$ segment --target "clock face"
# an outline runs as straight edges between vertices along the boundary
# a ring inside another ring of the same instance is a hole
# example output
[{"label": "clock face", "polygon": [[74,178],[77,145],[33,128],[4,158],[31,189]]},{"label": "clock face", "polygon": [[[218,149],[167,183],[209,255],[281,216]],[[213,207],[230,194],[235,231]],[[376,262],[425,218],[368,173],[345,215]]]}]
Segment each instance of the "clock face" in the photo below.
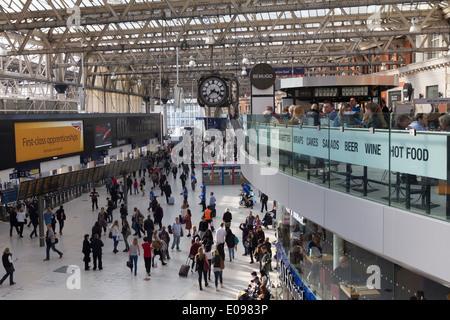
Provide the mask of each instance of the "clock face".
[{"label": "clock face", "polygon": [[227,92],[228,90],[226,84],[224,80],[216,76],[211,76],[206,78],[200,83],[199,88],[199,93],[201,97],[207,105],[212,106],[218,106],[222,104],[226,100],[227,96]]}]

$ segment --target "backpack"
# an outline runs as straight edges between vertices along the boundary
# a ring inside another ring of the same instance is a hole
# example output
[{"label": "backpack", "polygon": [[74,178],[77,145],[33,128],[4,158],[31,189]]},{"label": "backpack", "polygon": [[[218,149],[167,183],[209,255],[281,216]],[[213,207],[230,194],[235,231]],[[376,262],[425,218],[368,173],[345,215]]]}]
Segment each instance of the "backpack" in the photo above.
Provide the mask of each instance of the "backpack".
[{"label": "backpack", "polygon": [[169,234],[172,234],[172,229],[171,225],[168,225],[168,228],[167,226]]}]

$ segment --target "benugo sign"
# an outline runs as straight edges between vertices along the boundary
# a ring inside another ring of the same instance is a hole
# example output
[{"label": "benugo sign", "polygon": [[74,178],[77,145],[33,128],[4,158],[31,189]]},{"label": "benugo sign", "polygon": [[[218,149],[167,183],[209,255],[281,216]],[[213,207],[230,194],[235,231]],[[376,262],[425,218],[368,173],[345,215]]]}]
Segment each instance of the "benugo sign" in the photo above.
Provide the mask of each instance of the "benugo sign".
[{"label": "benugo sign", "polygon": [[77,153],[84,151],[83,128],[83,121],[61,121],[39,122],[31,122],[15,123],[15,136],[16,162],[21,162],[57,156],[67,154]]}]

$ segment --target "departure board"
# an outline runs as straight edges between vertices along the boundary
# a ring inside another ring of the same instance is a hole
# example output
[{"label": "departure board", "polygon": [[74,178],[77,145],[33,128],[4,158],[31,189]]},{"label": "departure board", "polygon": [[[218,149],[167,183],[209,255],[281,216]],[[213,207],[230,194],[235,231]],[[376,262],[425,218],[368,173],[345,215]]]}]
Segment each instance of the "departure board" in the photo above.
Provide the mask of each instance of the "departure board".
[{"label": "departure board", "polygon": [[37,180],[31,180],[29,182],[29,186],[26,195],[27,199],[28,198],[34,197],[35,195],[36,186]]},{"label": "departure board", "polygon": [[53,192],[57,191],[59,179],[59,175],[53,175],[51,180],[49,192]]},{"label": "departure board", "polygon": [[80,170],[78,170],[78,173],[76,182],[76,186],[80,186],[82,184],[83,172]]},{"label": "departure board", "polygon": [[70,188],[70,184],[72,175],[72,172],[69,172],[65,174],[66,177],[65,178],[63,186],[64,189],[68,189]]},{"label": "departure board", "polygon": [[22,200],[26,198],[27,196],[28,189],[30,182],[31,181],[24,181],[20,183],[19,187],[18,196],[18,200]]},{"label": "departure board", "polygon": [[82,170],[82,176],[81,180],[80,185],[86,184],[88,181],[89,169],[86,169]]},{"label": "departure board", "polygon": [[35,195],[38,196],[42,195],[43,193],[44,178],[40,178],[38,179],[37,180],[37,181],[35,189]]},{"label": "departure board", "polygon": [[57,189],[58,191],[62,190],[64,187],[64,180],[66,177],[66,175],[64,174],[60,174],[59,176],[58,174],[58,178]]},{"label": "departure board", "polygon": [[91,183],[95,182],[94,176],[95,174],[95,168],[90,168],[88,174],[88,183]]},{"label": "departure board", "polygon": [[43,187],[43,191],[42,189],[43,194],[45,194],[49,192],[52,179],[52,176],[47,176],[49,177],[45,177],[44,180]]},{"label": "departure board", "polygon": [[77,179],[79,172],[80,171],[73,171],[72,174],[71,178],[70,185],[71,188],[76,187],[77,183]]}]

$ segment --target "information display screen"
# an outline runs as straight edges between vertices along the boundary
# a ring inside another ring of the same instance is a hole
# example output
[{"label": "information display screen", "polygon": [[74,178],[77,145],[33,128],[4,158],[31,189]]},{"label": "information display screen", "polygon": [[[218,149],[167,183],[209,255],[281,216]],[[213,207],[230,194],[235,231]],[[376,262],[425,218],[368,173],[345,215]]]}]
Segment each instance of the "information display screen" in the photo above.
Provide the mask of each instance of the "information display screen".
[{"label": "information display screen", "polygon": [[44,178],[43,189],[43,194],[45,194],[49,192],[52,179],[52,176],[49,176]]},{"label": "information display screen", "polygon": [[72,176],[71,174],[70,185],[69,183],[70,188],[72,188],[76,186],[76,182],[78,174],[78,171],[75,171],[71,172]]},{"label": "information display screen", "polygon": [[35,195],[38,196],[42,195],[43,194],[44,178],[40,178],[38,179],[37,180],[37,181],[35,189]]},{"label": "information display screen", "polygon": [[53,192],[57,191],[59,179],[59,175],[53,175],[51,180],[49,192]]},{"label": "information display screen", "polygon": [[26,196],[28,198],[34,197],[35,196],[35,192],[36,188],[37,180],[30,180],[29,183],[29,185]]},{"label": "information display screen", "polygon": [[70,184],[72,177],[72,172],[70,172],[65,174],[65,178],[63,186],[64,189],[66,189],[70,188]]},{"label": "information display screen", "polygon": [[95,170],[96,172],[95,168],[91,168],[89,169],[88,178],[88,183],[91,183],[95,182],[94,176],[95,174]]},{"label": "information display screen", "polygon": [[78,173],[76,182],[76,186],[80,186],[82,184],[83,172],[84,171],[79,170]]},{"label": "information display screen", "polygon": [[24,181],[20,183],[19,188],[18,195],[18,199],[21,200],[25,199],[27,196],[28,189],[29,187],[29,182],[31,181]]},{"label": "information display screen", "polygon": [[64,187],[64,183],[66,176],[66,174],[61,174],[57,177],[59,178],[58,180],[57,189],[58,191],[63,189]]}]

